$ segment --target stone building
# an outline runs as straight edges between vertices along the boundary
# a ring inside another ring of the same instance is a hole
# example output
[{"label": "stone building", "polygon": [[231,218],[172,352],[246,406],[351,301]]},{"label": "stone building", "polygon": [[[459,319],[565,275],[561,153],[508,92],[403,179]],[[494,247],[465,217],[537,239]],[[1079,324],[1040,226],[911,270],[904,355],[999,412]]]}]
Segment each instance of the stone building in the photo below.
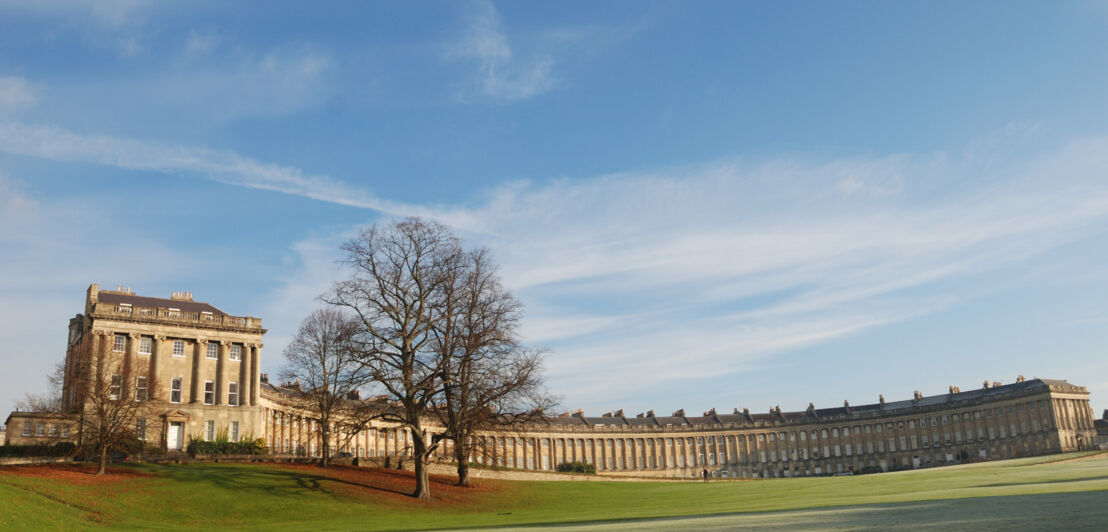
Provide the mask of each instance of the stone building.
[{"label": "stone building", "polygon": [[971,461],[1002,459],[1089,449],[1095,446],[1096,432],[1086,389],[1061,380],[1019,378],[1012,384],[987,383],[980,389],[963,392],[952,386],[948,394],[925,396],[917,392],[911,400],[860,405],[818,409],[811,405],[806,411],[784,412],[778,407],[760,415],[744,410],[722,415],[713,410],[694,417],[678,411],[669,416],[655,416],[653,412],[627,417],[620,411],[600,417],[586,417],[580,411],[530,425],[522,434],[487,434],[484,443],[491,452],[475,461],[510,467],[547,470],[562,462],[583,461],[595,465],[599,473],[618,476],[695,477],[706,469],[715,477],[743,478],[789,477],[911,469]]},{"label": "stone building", "polygon": [[1108,449],[1108,409],[1106,409],[1103,414],[1102,418],[1095,420],[1095,426],[1097,434],[1097,442],[1100,449]]},{"label": "stone building", "polygon": [[139,296],[128,289],[102,290],[94,283],[87,290],[84,312],[70,319],[62,397],[64,414],[13,413],[7,420],[8,428],[16,427],[11,443],[44,443],[56,440],[80,440],[75,414],[85,406],[94,361],[104,361],[110,369],[111,394],[131,397],[142,405],[136,417],[136,434],[165,450],[181,450],[191,437],[212,438],[221,430],[234,438],[261,433],[259,395],[260,353],[264,331],[259,318],[232,316],[207,303],[194,301],[190,292],[173,293],[169,299]]},{"label": "stone building", "polygon": [[[786,412],[775,406],[765,414],[736,409],[730,413],[707,412],[693,417],[681,410],[659,417],[652,411],[628,417],[620,411],[593,418],[577,411],[482,435],[476,443],[481,450],[471,461],[489,466],[550,471],[563,462],[581,461],[595,465],[599,475],[692,478],[707,470],[715,477],[744,478],[789,477],[896,470],[1091,449],[1100,443],[1087,389],[1063,380],[1018,378],[1009,385],[986,381],[981,388],[964,392],[952,385],[946,394],[926,396],[916,391],[912,399],[835,407]],[[231,438],[263,437],[274,455],[319,456],[318,423],[297,399],[297,384],[276,385],[260,374],[261,319],[229,315],[210,305],[193,301],[190,293],[177,293],[166,299],[136,296],[129,290],[101,290],[93,284],[87,292],[85,311],[71,320],[63,395],[70,413],[81,407],[82,356],[106,356],[139,370],[120,385],[119,393],[146,404],[136,426],[149,443],[171,452],[182,448],[190,437],[211,439],[224,432]],[[403,457],[410,453],[411,437],[403,427],[377,422],[354,431],[337,424],[335,452],[361,457]],[[6,422],[11,443],[34,443],[75,439],[75,415],[13,413]],[[443,461],[452,459],[449,443],[438,451]]]}]

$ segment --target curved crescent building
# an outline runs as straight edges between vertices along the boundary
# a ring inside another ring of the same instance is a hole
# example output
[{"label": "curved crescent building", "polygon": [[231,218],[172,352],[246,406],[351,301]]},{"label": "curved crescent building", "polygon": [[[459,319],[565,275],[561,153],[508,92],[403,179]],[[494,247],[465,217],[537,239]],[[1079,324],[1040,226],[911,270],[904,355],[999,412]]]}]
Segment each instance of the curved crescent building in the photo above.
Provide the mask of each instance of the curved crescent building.
[{"label": "curved crescent building", "polygon": [[[551,471],[564,462],[588,462],[602,475],[649,477],[697,477],[706,470],[715,477],[762,478],[873,472],[1093,449],[1098,439],[1087,389],[1062,380],[1020,378],[1008,385],[987,381],[978,389],[925,396],[916,391],[912,399],[828,408],[808,407],[805,411],[752,413],[747,410],[689,416],[680,410],[669,416],[656,416],[652,411],[629,418],[620,411],[593,418],[577,411],[482,435],[472,461],[489,466]],[[165,452],[181,451],[189,438],[264,437],[274,455],[318,456],[317,421],[294,400],[296,389],[271,384],[260,369],[263,330],[260,318],[232,316],[206,303],[194,302],[190,293],[176,293],[168,299],[137,296],[129,290],[102,290],[90,285],[84,311],[71,320],[63,395],[66,413],[13,412],[7,419],[7,439],[14,444],[77,440],[76,413],[85,400],[80,395],[82,356],[114,362],[110,393],[143,403],[134,433]],[[338,451],[369,458],[407,455],[410,439],[403,428],[380,423],[355,433],[344,432]],[[439,450],[444,460],[453,455],[445,448]]]}]

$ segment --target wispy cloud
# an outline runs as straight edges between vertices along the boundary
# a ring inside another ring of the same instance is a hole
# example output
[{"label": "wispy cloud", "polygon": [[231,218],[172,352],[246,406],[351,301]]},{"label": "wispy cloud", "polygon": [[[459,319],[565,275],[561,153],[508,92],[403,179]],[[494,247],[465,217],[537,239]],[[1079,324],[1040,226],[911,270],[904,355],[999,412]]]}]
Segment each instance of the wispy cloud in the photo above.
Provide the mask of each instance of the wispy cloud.
[{"label": "wispy cloud", "polygon": [[[136,82],[143,94],[152,94],[162,104],[172,109],[183,109],[195,114],[226,120],[247,116],[268,116],[289,114],[315,105],[321,107],[332,93],[329,77],[335,69],[336,61],[331,53],[310,42],[288,43],[260,53],[225,45],[221,34],[214,30],[203,33],[190,32],[179,60],[172,69],[155,78]],[[230,48],[217,55],[210,53],[221,45]]]},{"label": "wispy cloud", "polygon": [[107,47],[113,49],[123,57],[137,56],[146,50],[146,26],[150,13],[165,3],[146,0],[126,0],[110,1],[88,0],[39,0],[27,2],[16,0],[0,0],[0,8],[58,19],[84,34],[85,40],[94,47]]},{"label": "wispy cloud", "polygon": [[231,152],[191,146],[184,146],[98,135],[81,135],[54,127],[22,124],[17,122],[0,122],[0,151],[59,161],[97,164],[135,170],[145,170],[177,175],[194,175],[233,185],[280,192],[349,206],[372,209],[391,214],[404,215],[420,210],[380,199],[368,191],[325,176],[305,174],[297,168],[263,162]]},{"label": "wispy cloud", "polygon": [[63,17],[74,21],[78,20],[109,28],[119,28],[144,24],[146,20],[145,11],[156,3],[149,0],[117,0],[111,1],[89,0],[38,0],[31,2],[16,0],[0,0],[0,6],[11,9],[43,15]]},{"label": "wispy cloud", "polygon": [[515,101],[526,99],[548,91],[555,85],[551,70],[555,60],[548,54],[540,54],[523,59],[516,58],[506,36],[502,31],[499,13],[491,2],[483,1],[474,4],[474,10],[468,16],[468,27],[463,40],[451,44],[447,52],[448,58],[476,61],[478,72],[473,81],[473,86],[479,94],[496,100]]},{"label": "wispy cloud", "polygon": [[24,79],[19,77],[5,76],[0,76],[0,113],[12,113],[33,106],[37,100],[36,92],[30,84]]},{"label": "wispy cloud", "polygon": [[141,286],[165,283],[167,279],[187,277],[206,268],[213,268],[212,259],[162,242],[121,219],[128,214],[102,209],[102,203],[86,199],[64,199],[42,197],[31,183],[16,179],[0,170],[0,262],[0,290],[4,304],[0,306],[0,334],[7,338],[4,363],[19,366],[21,371],[0,371],[0,411],[7,412],[24,392],[37,392],[46,380],[28,383],[28,377],[48,374],[53,364],[64,356],[65,339],[57,333],[81,306],[81,290],[91,282],[126,282]]},{"label": "wispy cloud", "polygon": [[[1104,233],[1108,216],[1108,138],[1081,139],[1045,153],[998,160],[974,154],[961,158],[907,155],[826,161],[778,160],[755,163],[731,161],[585,179],[502,185],[462,207],[392,203],[345,181],[224,151],[97,136],[82,136],[56,128],[0,123],[0,151],[54,159],[198,176],[238,186],[276,191],[397,216],[418,215],[446,222],[472,242],[490,245],[503,267],[504,278],[532,310],[524,334],[555,349],[549,364],[553,389],[601,405],[651,386],[673,386],[711,375],[745,371],[769,357],[950,308],[972,296],[957,282],[982,273],[999,271],[1076,240]],[[273,309],[305,309],[337,276],[337,244],[353,233],[349,229],[304,240],[292,248],[291,273],[269,297]],[[887,183],[892,178],[897,186],[880,193],[843,193],[842,182]],[[301,315],[280,310],[268,318],[273,330],[292,330]],[[280,353],[282,339],[277,333],[266,344]],[[985,294],[991,289],[987,279],[975,289]]]},{"label": "wispy cloud", "polygon": [[[606,405],[647,389],[749,370],[770,356],[822,344],[859,332],[933,314],[995,289],[987,281],[968,291],[959,281],[1019,264],[1072,241],[1103,233],[1108,219],[1108,187],[1100,180],[1108,160],[1108,139],[1088,139],[1048,153],[1000,164],[994,159],[902,156],[824,162],[773,161],[757,164],[726,163],[542,184],[516,183],[492,189],[474,208],[427,208],[423,215],[447,222],[471,240],[492,246],[502,266],[505,279],[528,304],[527,338],[554,348],[549,364],[552,387],[587,406]],[[895,175],[895,192],[842,194],[843,179],[881,184]],[[325,245],[315,261],[334,261],[336,254]]]},{"label": "wispy cloud", "polygon": [[184,47],[184,53],[189,56],[202,55],[208,54],[215,50],[223,41],[223,37],[218,31],[214,30],[199,31],[194,29],[190,31],[186,39]]}]

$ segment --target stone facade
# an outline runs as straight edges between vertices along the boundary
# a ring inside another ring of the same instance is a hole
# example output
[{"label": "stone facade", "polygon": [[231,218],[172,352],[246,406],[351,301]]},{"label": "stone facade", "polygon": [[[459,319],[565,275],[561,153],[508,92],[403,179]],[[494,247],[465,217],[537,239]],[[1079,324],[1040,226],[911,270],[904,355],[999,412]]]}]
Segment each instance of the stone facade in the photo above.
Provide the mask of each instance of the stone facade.
[{"label": "stone facade", "polygon": [[[702,416],[687,416],[682,410],[661,418],[652,412],[629,418],[618,412],[599,417],[586,417],[580,411],[481,436],[479,446],[482,450],[472,461],[483,465],[552,472],[559,463],[578,461],[593,464],[600,475],[669,478],[698,477],[706,469],[716,478],[770,478],[870,472],[920,468],[973,461],[1002,459],[1091,449],[1097,446],[1097,433],[1086,389],[1061,380],[1019,378],[1012,384],[989,383],[981,389],[963,392],[952,386],[950,393],[927,397],[917,392],[914,399],[854,406],[786,412],[776,408],[765,414],[705,412]],[[266,435],[274,453],[307,456],[319,455],[312,417],[280,398],[293,390],[263,383]],[[377,424],[352,436],[334,450],[361,457],[406,456],[410,451],[410,438],[403,428]],[[444,461],[452,457],[448,444],[438,453]]]},{"label": "stone facade", "polygon": [[[209,437],[215,432],[227,430],[231,436],[262,435],[259,384],[261,339],[265,332],[259,318],[231,316],[208,304],[193,301],[190,293],[175,293],[168,299],[137,296],[128,289],[102,290],[94,283],[87,291],[84,312],[70,320],[62,400],[66,416],[46,422],[45,431],[60,440],[80,438],[75,415],[86,403],[84,384],[95,377],[89,374],[90,359],[104,358],[112,369],[113,391],[117,380],[119,393],[142,403],[135,429],[147,442],[166,450],[184,449],[190,437]],[[38,414],[14,412],[6,421],[13,433],[12,443],[44,442],[38,435]],[[29,424],[35,436],[25,438]]]},{"label": "stone facade", "polygon": [[[910,400],[828,408],[809,407],[804,411],[784,412],[778,407],[760,415],[737,409],[729,414],[710,411],[694,417],[678,411],[667,417],[650,412],[627,418],[621,411],[591,418],[578,411],[480,435],[473,461],[482,465],[552,472],[560,463],[578,461],[593,464],[602,476],[694,478],[706,470],[716,477],[741,478],[790,477],[894,470],[1092,449],[1100,443],[1086,388],[1060,380],[1020,378],[1008,385],[987,382],[979,389],[963,392],[952,386],[947,394],[924,396],[917,391]],[[316,419],[298,404],[294,387],[273,385],[260,373],[261,319],[230,316],[184,293],[165,299],[139,297],[127,290],[106,291],[92,285],[87,293],[85,313],[71,319],[63,397],[70,412],[80,408],[81,356],[119,357],[140,370],[129,392],[145,403],[143,418],[147,441],[169,451],[182,448],[190,437],[208,438],[225,430],[231,438],[263,437],[274,455],[319,456]],[[410,454],[411,437],[403,427],[378,423],[351,434],[337,425],[335,452],[368,458],[394,457],[398,461]],[[8,418],[8,439],[16,444],[74,439],[75,415],[15,413]],[[443,461],[452,457],[449,442],[438,450]],[[139,393],[139,377],[145,377],[145,394]]]},{"label": "stone facade", "polygon": [[837,408],[782,412],[778,407],[765,414],[705,412],[703,416],[686,416],[682,411],[660,418],[651,413],[628,418],[620,412],[597,418],[576,413],[532,425],[521,434],[489,434],[484,438],[490,452],[475,461],[510,467],[548,470],[563,462],[582,461],[595,465],[600,474],[657,477],[696,477],[706,470],[716,477],[743,478],[791,477],[917,468],[980,460],[991,460],[1089,449],[1095,447],[1096,433],[1086,389],[1064,381],[1019,378],[1017,383],[927,397],[918,394],[911,400]]}]

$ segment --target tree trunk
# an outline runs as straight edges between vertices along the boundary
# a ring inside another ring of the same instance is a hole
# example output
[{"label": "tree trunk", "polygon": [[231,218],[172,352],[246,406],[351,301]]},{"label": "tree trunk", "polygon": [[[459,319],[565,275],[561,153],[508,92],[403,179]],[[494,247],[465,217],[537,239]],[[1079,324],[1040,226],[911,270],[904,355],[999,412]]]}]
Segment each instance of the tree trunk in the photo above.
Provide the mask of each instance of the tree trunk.
[{"label": "tree trunk", "polygon": [[100,451],[98,469],[96,475],[104,475],[106,472],[106,461],[107,445],[102,445]]},{"label": "tree trunk", "polygon": [[428,500],[431,498],[430,491],[429,472],[427,468],[426,444],[422,437],[415,436],[415,430],[413,430],[413,454],[416,485],[413,497],[422,500]]},{"label": "tree trunk", "polygon": [[330,436],[329,431],[323,430],[321,433],[321,456],[320,467],[327,468],[330,464]]},{"label": "tree trunk", "polygon": [[471,487],[467,451],[463,445],[455,444],[454,449],[455,458],[457,462],[457,469],[458,481],[457,485],[463,487]]}]

